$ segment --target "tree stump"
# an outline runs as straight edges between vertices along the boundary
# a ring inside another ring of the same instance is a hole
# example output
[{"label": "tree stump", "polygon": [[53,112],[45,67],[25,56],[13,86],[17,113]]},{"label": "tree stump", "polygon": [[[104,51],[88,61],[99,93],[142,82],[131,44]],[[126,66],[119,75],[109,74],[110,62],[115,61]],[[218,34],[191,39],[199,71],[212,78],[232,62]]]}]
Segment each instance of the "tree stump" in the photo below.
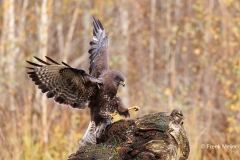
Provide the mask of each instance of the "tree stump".
[{"label": "tree stump", "polygon": [[116,122],[108,126],[101,136],[97,140],[97,145],[83,146],[78,149],[76,153],[70,155],[68,160],[98,160],[111,159],[116,160],[147,159],[152,160],[156,159],[163,160],[169,159],[170,160],[174,160],[176,159],[183,160],[187,159],[190,151],[189,143],[186,134],[185,130],[183,126],[183,122],[184,118],[182,112],[174,109],[171,113],[166,112],[162,112],[150,114],[144,116],[135,120],[130,120],[124,119]]}]

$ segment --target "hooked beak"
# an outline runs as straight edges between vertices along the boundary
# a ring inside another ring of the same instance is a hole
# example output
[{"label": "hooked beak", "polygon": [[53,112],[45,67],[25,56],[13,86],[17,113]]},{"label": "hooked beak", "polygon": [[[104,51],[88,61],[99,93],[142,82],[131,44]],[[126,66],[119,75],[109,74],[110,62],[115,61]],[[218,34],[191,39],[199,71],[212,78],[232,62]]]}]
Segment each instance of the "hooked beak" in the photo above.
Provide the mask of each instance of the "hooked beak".
[{"label": "hooked beak", "polygon": [[123,81],[118,82],[124,87],[125,86],[125,82]]}]

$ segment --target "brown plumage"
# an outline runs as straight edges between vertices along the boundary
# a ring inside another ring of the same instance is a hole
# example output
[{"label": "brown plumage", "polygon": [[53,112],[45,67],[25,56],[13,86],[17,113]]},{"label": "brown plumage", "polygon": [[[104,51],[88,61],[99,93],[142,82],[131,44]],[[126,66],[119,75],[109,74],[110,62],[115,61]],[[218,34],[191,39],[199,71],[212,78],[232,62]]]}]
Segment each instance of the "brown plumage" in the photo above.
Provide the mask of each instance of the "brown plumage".
[{"label": "brown plumage", "polygon": [[80,143],[84,145],[91,144],[95,144],[96,140],[105,129],[107,125],[111,123],[111,117],[109,114],[116,112],[125,117],[130,117],[129,112],[127,108],[125,108],[121,100],[117,95],[117,91],[120,84],[124,86],[125,84],[123,75],[119,71],[108,68],[108,38],[105,34],[105,31],[100,21],[93,18],[93,39],[90,43],[91,47],[89,50],[90,58],[89,56],[90,61],[89,74],[82,69],[74,68],[63,62],[60,64],[49,57],[45,57],[51,62],[46,62],[36,57],[35,57],[41,64],[26,61],[34,67],[26,67],[33,71],[28,72],[30,78],[39,89],[41,89],[42,93],[46,93],[47,98],[53,98],[57,103],[67,105],[74,108],[83,109],[88,105],[91,112],[91,120],[88,128]]}]

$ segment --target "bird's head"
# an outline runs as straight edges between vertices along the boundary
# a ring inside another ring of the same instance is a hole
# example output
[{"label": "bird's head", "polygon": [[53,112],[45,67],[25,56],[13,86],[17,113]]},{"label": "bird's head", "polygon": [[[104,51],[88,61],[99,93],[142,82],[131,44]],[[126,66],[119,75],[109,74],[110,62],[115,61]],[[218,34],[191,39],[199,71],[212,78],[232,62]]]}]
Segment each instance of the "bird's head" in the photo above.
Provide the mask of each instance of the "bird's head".
[{"label": "bird's head", "polygon": [[116,84],[117,82],[117,86],[122,85],[124,88],[125,84],[124,78],[122,74],[122,73],[116,70],[114,70],[114,72],[115,78],[114,76],[115,80]]}]

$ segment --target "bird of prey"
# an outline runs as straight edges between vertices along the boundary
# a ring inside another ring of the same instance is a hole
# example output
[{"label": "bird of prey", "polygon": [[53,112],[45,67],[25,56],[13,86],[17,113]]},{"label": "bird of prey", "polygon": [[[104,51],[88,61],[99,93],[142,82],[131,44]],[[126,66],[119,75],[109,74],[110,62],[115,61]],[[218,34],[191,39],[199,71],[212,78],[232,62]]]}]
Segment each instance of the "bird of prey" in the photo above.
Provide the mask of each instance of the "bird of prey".
[{"label": "bird of prey", "polygon": [[121,72],[109,68],[108,61],[108,54],[109,38],[105,34],[104,28],[101,22],[93,17],[93,39],[90,43],[91,48],[89,50],[90,58],[89,56],[90,61],[89,74],[82,69],[78,68],[74,68],[63,62],[61,64],[48,57],[45,58],[50,62],[43,61],[39,58],[35,57],[41,64],[38,64],[33,62],[27,61],[32,67],[26,67],[32,71],[27,73],[34,84],[38,86],[42,93],[46,93],[47,98],[54,98],[55,102],[79,109],[84,109],[87,105],[90,109],[91,119],[87,130],[80,141],[82,145],[96,144],[96,140],[111,122],[112,116],[116,113],[125,117],[130,117],[129,111],[130,109],[137,110],[140,108],[134,106],[127,109],[124,105],[117,93],[119,85],[125,86],[124,78]]}]

